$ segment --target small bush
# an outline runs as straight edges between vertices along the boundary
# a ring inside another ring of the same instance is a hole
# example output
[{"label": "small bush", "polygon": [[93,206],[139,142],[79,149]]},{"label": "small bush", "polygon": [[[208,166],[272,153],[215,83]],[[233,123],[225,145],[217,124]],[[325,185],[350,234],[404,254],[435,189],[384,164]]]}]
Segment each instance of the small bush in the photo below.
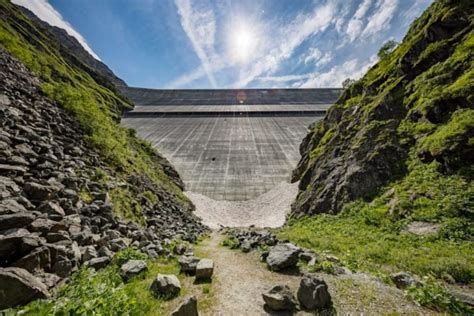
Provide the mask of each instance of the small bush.
[{"label": "small bush", "polygon": [[148,259],[148,256],[137,249],[132,247],[130,247],[116,253],[114,257],[114,263],[115,263],[119,266],[123,265],[125,263],[130,260],[144,260]]},{"label": "small bush", "polygon": [[474,309],[473,309],[457,300],[442,286],[431,277],[426,277],[422,286],[421,287],[411,286],[405,292],[407,296],[419,304],[439,311],[447,311],[455,313],[468,314],[473,313]]},{"label": "small bush", "polygon": [[238,249],[240,245],[239,241],[236,238],[232,237],[228,237],[230,238],[226,238],[222,243],[222,246],[227,247],[231,249]]}]

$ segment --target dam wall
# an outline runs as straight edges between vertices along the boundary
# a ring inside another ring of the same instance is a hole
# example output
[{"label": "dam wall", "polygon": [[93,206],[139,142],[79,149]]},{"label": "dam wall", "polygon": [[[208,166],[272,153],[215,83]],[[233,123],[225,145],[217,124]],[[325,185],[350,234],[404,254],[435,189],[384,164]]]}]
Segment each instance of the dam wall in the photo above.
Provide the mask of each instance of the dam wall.
[{"label": "dam wall", "polygon": [[122,121],[123,125],[137,130],[138,135],[150,141],[177,169],[186,185],[186,190],[202,194],[214,199],[235,201],[252,199],[270,190],[282,182],[288,182],[292,171],[300,158],[298,148],[310,124],[322,118],[327,110],[337,99],[341,91],[337,89],[256,89],[234,90],[157,90],[138,88],[126,88],[122,92],[136,104],[134,111],[127,112]]}]

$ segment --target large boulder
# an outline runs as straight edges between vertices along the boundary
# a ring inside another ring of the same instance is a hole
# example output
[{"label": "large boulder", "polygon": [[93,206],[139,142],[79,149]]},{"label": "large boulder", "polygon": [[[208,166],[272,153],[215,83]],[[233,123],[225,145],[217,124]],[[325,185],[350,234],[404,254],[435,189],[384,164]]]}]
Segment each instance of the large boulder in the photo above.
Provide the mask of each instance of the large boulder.
[{"label": "large boulder", "polygon": [[26,304],[34,299],[45,299],[49,297],[49,293],[47,287],[31,274],[27,271],[23,269],[14,267],[7,268],[0,268],[0,310],[20,305]]},{"label": "large boulder", "polygon": [[195,274],[197,266],[200,261],[200,259],[194,256],[182,256],[178,259],[179,265],[180,263],[181,272],[192,274]]},{"label": "large boulder", "polygon": [[171,316],[198,316],[197,301],[196,297],[192,296],[185,299],[185,301],[175,310],[171,313]]},{"label": "large boulder", "polygon": [[274,311],[290,311],[295,309],[297,305],[297,302],[289,287],[285,285],[278,285],[267,291],[262,294],[262,296],[264,301],[269,308]]},{"label": "large boulder", "polygon": [[142,260],[130,260],[121,266],[120,270],[120,274],[122,278],[125,282],[127,282],[132,278],[136,276],[142,272],[148,270],[148,268],[146,262]]},{"label": "large boulder", "polygon": [[195,274],[197,279],[209,279],[211,278],[213,274],[214,264],[212,260],[210,259],[201,259],[197,265]]},{"label": "large boulder", "polygon": [[50,252],[49,248],[45,246],[42,246],[35,249],[28,254],[18,260],[14,262],[13,266],[17,267],[22,268],[32,273],[35,271],[41,270],[50,266],[51,260]]},{"label": "large boulder", "polygon": [[160,297],[173,297],[179,294],[181,290],[181,285],[179,279],[174,275],[168,275],[158,274],[151,286],[150,289],[155,296]]},{"label": "large boulder", "polygon": [[332,302],[331,297],[328,291],[328,287],[325,281],[312,276],[306,276],[302,278],[297,294],[298,299],[302,307],[309,310],[317,310],[325,308],[331,306]]},{"label": "large boulder", "polygon": [[28,182],[24,185],[23,189],[30,199],[40,201],[48,200],[52,198],[53,194],[57,191],[58,191],[58,188],[52,186],[48,186],[33,182]]},{"label": "large boulder", "polygon": [[22,228],[26,227],[31,223],[32,223],[35,218],[33,214],[25,212],[20,212],[16,213],[3,215],[0,215],[0,231],[15,228]]},{"label": "large boulder", "polygon": [[266,262],[269,268],[274,271],[278,271],[287,268],[296,266],[301,249],[298,247],[290,243],[281,243],[283,244],[278,244],[270,249],[269,253],[266,259]]},{"label": "large boulder", "polygon": [[92,268],[93,268],[96,270],[98,270],[107,266],[110,262],[110,258],[105,256],[103,257],[94,258],[86,262],[85,264]]},{"label": "large boulder", "polygon": [[40,238],[34,235],[18,234],[10,235],[0,236],[0,265],[6,265],[13,262],[27,254],[28,254],[34,249],[38,247],[41,243]]}]

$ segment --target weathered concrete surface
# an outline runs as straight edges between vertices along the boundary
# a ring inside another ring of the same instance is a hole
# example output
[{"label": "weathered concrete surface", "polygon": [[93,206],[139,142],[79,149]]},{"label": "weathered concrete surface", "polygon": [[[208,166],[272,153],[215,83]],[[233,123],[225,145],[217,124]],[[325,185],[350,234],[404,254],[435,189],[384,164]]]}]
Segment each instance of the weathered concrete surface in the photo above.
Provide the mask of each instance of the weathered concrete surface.
[{"label": "weathered concrete surface", "polygon": [[[234,104],[213,104],[214,99],[231,101],[232,96],[238,94],[238,90],[226,90],[220,95],[214,90],[186,90],[180,95],[177,91],[163,90],[135,89],[126,88],[133,93],[127,95],[137,104],[133,115],[126,115],[122,125],[136,129],[139,136],[147,139],[166,157],[174,164],[186,184],[186,190],[202,194],[216,200],[238,201],[254,198],[270,190],[282,182],[288,182],[291,173],[300,158],[298,148],[302,138],[306,135],[308,125],[321,118],[325,111],[336,99],[332,90],[323,89],[319,98],[317,89],[302,90],[299,100],[297,90],[291,90],[287,96],[283,90],[264,90],[274,98],[263,99],[260,90],[245,90],[249,104],[242,104],[234,100]],[[294,98],[293,103],[283,104],[277,101],[290,98]],[[321,103],[308,104],[311,98]],[[247,96],[255,95],[259,103]],[[261,100],[278,104],[262,104]],[[196,96],[208,99],[204,100],[195,100]],[[175,96],[172,100],[168,94]]]}]

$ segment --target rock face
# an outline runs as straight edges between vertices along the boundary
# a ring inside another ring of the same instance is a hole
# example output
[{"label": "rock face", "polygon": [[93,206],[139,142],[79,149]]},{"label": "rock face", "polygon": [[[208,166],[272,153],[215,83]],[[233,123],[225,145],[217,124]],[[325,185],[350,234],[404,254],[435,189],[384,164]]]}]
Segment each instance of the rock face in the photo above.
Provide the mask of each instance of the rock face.
[{"label": "rock face", "polygon": [[172,316],[198,316],[197,300],[196,297],[192,296],[185,299],[184,303],[179,306],[176,310],[171,313]]},{"label": "rock face", "polygon": [[148,268],[146,262],[142,260],[130,260],[121,266],[120,270],[120,274],[122,278],[123,278],[125,282],[129,281],[130,279],[144,271],[148,270]]},{"label": "rock face", "polygon": [[212,277],[214,268],[214,264],[212,260],[210,259],[201,259],[198,263],[196,267],[196,272],[195,272],[197,280],[198,279],[209,279]]},{"label": "rock face", "polygon": [[[471,39],[469,33],[472,28],[472,5],[467,1],[436,1],[409,30],[402,44],[384,59],[370,69],[365,76],[345,89],[338,101],[327,112],[325,118],[315,124],[300,146],[301,158],[292,177],[293,182],[299,181],[299,194],[292,208],[297,215],[309,215],[323,213],[339,213],[347,202],[370,197],[386,184],[411,172],[409,162],[419,158],[420,163],[438,162],[440,173],[450,174],[469,166],[472,162],[474,147],[469,141],[472,136],[473,125],[472,120],[472,82],[463,81],[462,75],[470,71],[472,55],[464,49]],[[451,93],[450,88],[457,82],[459,89]],[[469,119],[461,126],[461,117]]]},{"label": "rock face", "polygon": [[264,301],[269,308],[274,311],[290,311],[295,309],[297,305],[296,300],[289,287],[285,285],[277,285],[268,291],[263,293],[262,296]]},{"label": "rock face", "polygon": [[45,299],[49,297],[49,293],[47,287],[31,274],[27,271],[23,269],[10,267],[11,268],[0,268],[0,310],[14,306],[25,304],[34,299]]},{"label": "rock face", "polygon": [[274,271],[278,271],[287,268],[296,266],[301,249],[298,247],[290,243],[283,243],[275,246],[271,248],[267,257],[266,262],[269,268]]},{"label": "rock face", "polygon": [[160,297],[173,297],[179,294],[181,287],[180,281],[178,279],[175,275],[168,275],[158,274],[151,286],[150,289],[155,296]]},{"label": "rock face", "polygon": [[309,310],[317,310],[329,307],[332,303],[331,301],[331,297],[328,291],[328,287],[325,281],[312,276],[306,276],[302,278],[297,294],[298,299],[302,307]]}]

